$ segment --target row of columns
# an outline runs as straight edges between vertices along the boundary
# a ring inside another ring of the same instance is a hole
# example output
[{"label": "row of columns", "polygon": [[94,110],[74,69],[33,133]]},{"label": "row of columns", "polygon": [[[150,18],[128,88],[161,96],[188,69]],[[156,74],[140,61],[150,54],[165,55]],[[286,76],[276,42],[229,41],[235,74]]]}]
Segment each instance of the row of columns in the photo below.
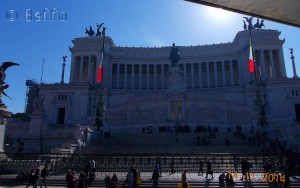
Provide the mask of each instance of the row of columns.
[{"label": "row of columns", "polygon": [[[166,84],[165,80],[167,75],[165,73],[165,68],[170,69],[168,64],[113,64],[111,68],[112,72],[111,73],[111,89],[135,89],[135,80],[137,77],[135,77],[135,68],[137,65],[139,69],[138,73],[138,78],[139,82],[138,85],[138,89],[147,88],[145,89],[150,89],[150,84],[152,77],[149,72],[150,66],[153,66],[154,69],[153,74],[154,78],[153,79],[153,89],[166,89]],[[195,80],[194,78],[196,73],[194,65],[198,64],[198,71],[197,69],[199,82],[198,88],[203,88],[202,80],[204,79],[202,72],[201,65],[205,64],[206,68],[206,83],[207,81],[206,87],[218,87],[218,79],[217,62],[204,62],[206,63],[196,63],[188,64],[191,66],[190,75],[188,75],[187,64],[181,64],[183,71],[184,86],[187,87],[188,77],[191,77],[191,88],[196,88],[195,84]],[[240,76],[240,71],[234,72],[233,65],[234,61],[238,67],[237,60],[233,61],[219,61],[222,66],[222,73],[221,71],[222,79],[222,87],[226,87],[226,78],[225,63],[228,62],[229,64],[229,74],[230,78],[228,86],[238,85],[240,80],[241,74]],[[157,77],[158,79],[157,66],[160,65],[161,69],[161,83],[161,87],[157,88]],[[143,87],[142,82],[143,77],[142,72],[142,65],[146,66],[146,87]],[[209,65],[213,63],[214,77],[214,84],[211,85]],[[128,74],[127,74],[129,66],[127,65],[131,65],[131,87],[128,87],[128,83],[127,79],[129,78]],[[121,65],[125,66],[124,67],[124,75],[121,76],[120,69]],[[234,74],[238,74],[238,80],[234,82]],[[120,80],[123,80],[121,88]],[[116,70],[114,72],[114,66],[116,66]]]},{"label": "row of columns", "polygon": [[97,69],[99,58],[97,55],[91,55],[87,56],[74,56],[72,59],[73,63],[71,65],[71,69],[70,82],[80,83],[87,82],[92,83],[96,81],[97,79],[97,77],[96,77],[98,69]]},{"label": "row of columns", "polygon": [[[260,69],[258,74],[260,75],[262,79],[271,78],[284,77],[285,67],[282,62],[283,62],[283,56],[278,49],[273,50],[269,49],[259,49],[254,52],[259,57],[256,57],[258,61]],[[79,83],[86,82],[92,83],[96,81],[97,69],[99,57],[96,55],[91,55],[87,56],[73,56],[72,60],[76,63],[72,63],[71,70],[70,81]],[[111,85],[113,89],[118,89],[122,88],[129,89],[129,88],[134,89],[134,78],[135,80],[134,69],[135,65],[139,65],[139,84],[138,89],[144,88],[149,89],[150,83],[149,74],[150,76],[149,70],[150,64],[144,64],[146,67],[146,85],[147,86],[143,87],[142,82],[142,64],[131,64],[131,87],[128,87],[127,74],[128,64],[123,64],[124,66],[124,83],[123,87],[120,87],[120,64],[114,64],[117,65],[117,73],[116,85]],[[201,65],[204,64],[206,65],[206,83],[208,88],[213,85],[217,88],[219,84],[218,81],[217,62],[206,62],[204,63],[198,63],[199,83],[199,88],[203,88]],[[152,64],[154,69],[153,89],[158,89],[157,84],[157,66],[160,65],[161,69],[161,83],[159,88],[166,88],[165,83],[166,85],[165,79],[166,77],[164,69],[170,65],[166,64]],[[196,88],[195,81],[194,77],[196,72],[194,67],[195,63],[190,64],[191,66],[191,88]],[[230,69],[230,84],[226,84],[232,86],[235,85],[233,75],[233,70],[232,61],[229,61]],[[183,69],[184,79],[184,85],[187,86],[188,79],[187,72],[187,64],[181,64]],[[225,66],[224,65],[226,61],[221,62],[222,66],[222,82],[223,87],[226,85]],[[216,83],[211,83],[210,77],[209,68],[210,63],[213,63],[214,75],[214,82]],[[265,62],[267,54],[269,57],[269,62]],[[238,71],[239,77],[240,82],[241,74],[240,76],[241,71]],[[269,63],[269,67],[265,66]]]},{"label": "row of columns", "polygon": [[[259,50],[255,50],[256,58],[257,62],[259,63],[256,65],[260,67],[260,70],[258,68],[257,71],[260,71],[256,74],[260,75],[263,80],[272,78],[285,77],[285,67],[283,63],[283,56],[278,49],[274,50],[270,49],[257,49]],[[269,64],[269,67],[267,67],[267,64]],[[266,60],[269,60],[267,63]],[[266,58],[269,57],[269,59]],[[277,53],[276,55],[274,54]]]}]

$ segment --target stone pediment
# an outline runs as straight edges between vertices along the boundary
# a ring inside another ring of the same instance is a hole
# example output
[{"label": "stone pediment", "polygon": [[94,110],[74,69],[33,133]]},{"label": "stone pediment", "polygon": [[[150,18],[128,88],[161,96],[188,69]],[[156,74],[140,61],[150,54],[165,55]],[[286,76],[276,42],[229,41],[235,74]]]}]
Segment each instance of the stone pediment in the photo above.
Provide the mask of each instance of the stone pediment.
[{"label": "stone pediment", "polygon": [[70,48],[70,50],[95,50],[99,51],[102,49],[103,41],[104,40],[105,40],[105,44],[110,43],[110,45],[114,46],[112,39],[110,37],[106,37],[104,38],[101,36],[90,36],[86,37],[76,38],[71,42],[74,44],[74,47]]}]

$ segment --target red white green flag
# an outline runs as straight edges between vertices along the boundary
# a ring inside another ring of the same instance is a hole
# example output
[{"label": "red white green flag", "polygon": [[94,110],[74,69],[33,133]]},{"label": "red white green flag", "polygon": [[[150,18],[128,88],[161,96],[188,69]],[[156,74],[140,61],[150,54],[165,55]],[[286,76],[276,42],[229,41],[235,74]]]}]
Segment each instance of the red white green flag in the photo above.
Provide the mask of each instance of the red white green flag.
[{"label": "red white green flag", "polygon": [[253,51],[251,42],[250,40],[250,50],[248,64],[248,70],[250,73],[254,73],[255,71],[255,65],[253,57],[253,53],[252,49]]},{"label": "red white green flag", "polygon": [[100,61],[98,69],[97,80],[99,83],[102,82],[103,74],[103,50],[102,48],[101,53]]}]

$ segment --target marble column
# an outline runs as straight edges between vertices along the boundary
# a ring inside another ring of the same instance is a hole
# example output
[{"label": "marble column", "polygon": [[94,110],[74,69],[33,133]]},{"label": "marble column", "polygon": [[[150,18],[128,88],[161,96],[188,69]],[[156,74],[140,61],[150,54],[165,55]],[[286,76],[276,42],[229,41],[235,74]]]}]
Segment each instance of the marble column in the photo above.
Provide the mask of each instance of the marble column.
[{"label": "marble column", "polygon": [[142,64],[139,64],[139,89],[142,89]]},{"label": "marble column", "polygon": [[226,76],[225,68],[225,64],[224,66],[225,62],[224,60],[222,63],[221,61],[222,69],[222,75],[223,87],[226,87],[226,77],[225,74]]},{"label": "marble column", "polygon": [[117,84],[116,89],[119,89],[120,83],[120,64],[117,64]]},{"label": "marble column", "polygon": [[191,63],[191,73],[192,85],[192,89],[196,88],[195,87],[195,83],[194,74],[194,63]]},{"label": "marble column", "polygon": [[153,65],[154,71],[154,89],[157,89],[157,65],[155,64]]},{"label": "marble column", "polygon": [[198,67],[199,71],[199,88],[202,88],[203,87],[202,82],[202,73],[201,64],[200,62]]},{"label": "marble column", "polygon": [[76,61],[76,57],[78,56],[73,56],[72,54],[71,63],[71,69],[70,73],[71,71],[70,78],[70,83],[73,83],[74,81],[74,77],[78,75],[75,75],[75,69],[77,62]]},{"label": "marble column", "polygon": [[231,86],[235,86],[234,85],[233,76],[234,78],[233,73],[233,62],[231,61],[229,61],[230,69],[230,78]]},{"label": "marble column", "polygon": [[149,74],[150,76],[149,71],[149,64],[146,64],[146,88],[149,89]]},{"label": "marble column", "polygon": [[125,64],[124,65],[124,89],[128,89],[127,86],[127,66],[129,65]]},{"label": "marble column", "polygon": [[273,54],[273,50],[270,49],[269,52],[270,61],[271,67],[271,78],[276,78],[275,66],[274,61]]},{"label": "marble column", "polygon": [[207,88],[210,88],[211,87],[210,82],[210,77],[209,68],[209,64],[210,63],[206,62],[206,70],[207,84]]},{"label": "marble column", "polygon": [[131,74],[132,78],[131,83],[132,88],[130,89],[134,89],[134,69],[135,65],[133,63],[132,66],[132,76]]},{"label": "marble column", "polygon": [[259,60],[260,66],[261,76],[262,80],[265,80],[266,78],[266,72],[265,61],[265,57],[264,50],[259,50],[259,52],[260,56],[259,54],[260,62]]},{"label": "marble column", "polygon": [[[95,59],[95,63],[94,74],[95,75],[93,79],[94,79],[94,82],[98,82],[98,77],[97,79],[98,72],[98,68],[100,64],[100,61],[103,61],[99,59],[102,58],[100,55],[96,55]],[[112,79],[112,75],[111,73],[111,77]],[[103,71],[104,73],[104,70]]]},{"label": "marble column", "polygon": [[187,89],[187,76],[186,63],[183,63],[183,70],[184,84],[184,88]]},{"label": "marble column", "polygon": [[165,85],[164,82],[165,82],[164,79],[165,81],[164,76],[164,64],[161,64],[161,68],[162,82],[162,89],[165,89]]},{"label": "marble column", "polygon": [[89,56],[88,72],[88,81],[89,83],[93,83],[94,78],[93,73],[93,61],[92,63],[93,56]]},{"label": "marble column", "polygon": [[80,59],[80,64],[79,68],[80,66],[79,71],[79,82],[82,83],[83,81],[83,64],[84,56],[81,56]]},{"label": "marble column", "polygon": [[284,58],[282,48],[278,49],[276,50],[278,50],[278,54],[280,69],[280,73],[281,77],[287,77],[286,74],[286,70],[284,62]]},{"label": "marble column", "polygon": [[[110,80],[111,80],[110,84],[110,88],[113,89],[113,68],[114,64],[110,64],[111,69],[110,67],[111,73],[109,74],[110,76]],[[98,69],[97,65],[96,68],[97,69]],[[96,60],[96,62],[97,62],[97,61]]]},{"label": "marble column", "polygon": [[215,83],[215,87],[218,87],[218,81],[217,68],[216,62],[213,62],[214,66],[214,77]]}]

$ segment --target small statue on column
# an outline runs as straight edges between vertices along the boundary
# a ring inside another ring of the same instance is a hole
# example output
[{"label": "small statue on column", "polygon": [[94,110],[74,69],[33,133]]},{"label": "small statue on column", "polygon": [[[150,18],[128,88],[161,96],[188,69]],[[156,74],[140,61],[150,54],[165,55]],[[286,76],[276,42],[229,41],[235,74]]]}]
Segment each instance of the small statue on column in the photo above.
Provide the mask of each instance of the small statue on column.
[{"label": "small statue on column", "polygon": [[62,71],[61,82],[59,83],[63,84],[64,82],[64,75],[66,63],[65,64],[67,56],[63,56],[62,59],[63,57]]},{"label": "small statue on column", "polygon": [[298,77],[296,73],[296,69],[294,59],[295,58],[293,54],[293,48],[288,49],[290,50],[291,57],[292,61],[293,73],[293,75],[294,73],[293,78],[298,78]]}]

